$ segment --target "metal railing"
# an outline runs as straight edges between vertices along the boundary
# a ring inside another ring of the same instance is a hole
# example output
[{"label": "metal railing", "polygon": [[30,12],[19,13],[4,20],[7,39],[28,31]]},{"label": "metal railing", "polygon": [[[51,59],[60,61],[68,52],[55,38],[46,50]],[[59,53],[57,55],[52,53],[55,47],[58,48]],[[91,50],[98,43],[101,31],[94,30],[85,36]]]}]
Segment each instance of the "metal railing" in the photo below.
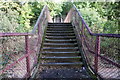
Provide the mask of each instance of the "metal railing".
[{"label": "metal railing", "polygon": [[78,10],[75,5],[74,5],[69,12],[67,16],[64,21],[65,22],[72,22],[73,26],[74,25],[77,32],[77,35],[82,45],[82,48],[83,54],[85,58],[85,60],[87,64],[94,72],[94,73],[104,79],[120,79],[120,47],[119,49],[120,42],[119,44],[120,40],[120,34],[112,34],[96,33],[92,33],[92,32],[82,17],[79,11]]},{"label": "metal railing", "polygon": [[44,34],[44,32],[48,22],[52,22],[52,20],[50,16],[50,13],[47,6],[44,6],[44,7],[41,12],[39,17],[34,27],[34,28],[31,33],[0,33],[0,44],[1,48],[0,53],[1,57],[0,58],[1,58],[0,67],[0,76],[3,78],[26,78],[30,77],[33,72],[32,71],[37,63],[37,57],[38,57],[41,45]]}]

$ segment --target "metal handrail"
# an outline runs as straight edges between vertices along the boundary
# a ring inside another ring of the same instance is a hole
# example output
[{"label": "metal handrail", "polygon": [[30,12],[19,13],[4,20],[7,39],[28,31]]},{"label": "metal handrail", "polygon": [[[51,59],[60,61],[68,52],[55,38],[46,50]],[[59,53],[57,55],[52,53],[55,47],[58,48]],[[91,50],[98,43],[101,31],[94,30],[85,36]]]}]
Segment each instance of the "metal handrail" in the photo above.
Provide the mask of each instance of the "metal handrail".
[{"label": "metal handrail", "polygon": [[0,33],[0,37],[4,37],[15,36],[28,36],[29,34],[29,36],[34,34],[30,33]]},{"label": "metal handrail", "polygon": [[47,7],[48,6],[44,6],[39,16],[33,29],[31,33],[35,33],[36,29],[37,29],[38,25],[39,24],[43,14],[44,14],[44,12]]},{"label": "metal handrail", "polygon": [[[112,60],[111,59],[101,55],[100,53],[101,47],[101,39],[102,41],[101,37],[104,37],[109,38],[107,37],[114,38],[120,38],[120,34],[113,34],[99,33],[93,33],[90,28],[86,23],[82,16],[81,15],[81,14],[78,9],[77,9],[75,5],[73,5],[73,9],[72,7],[68,14],[64,22],[73,22],[73,25],[80,31],[77,31],[77,34],[80,39],[82,47],[83,47],[82,50],[84,53],[85,54],[83,54],[87,61],[87,56],[85,55],[90,53],[89,52],[93,54],[94,54],[93,59],[94,59],[93,63],[94,65],[89,64],[89,62],[86,63],[90,65],[87,65],[91,68],[96,75],[99,73],[99,60],[102,59],[107,62],[113,65],[114,67],[119,68],[120,68],[120,64]],[[90,35],[92,38],[94,35],[95,39],[95,44],[91,44],[91,46],[94,46],[94,49],[92,50],[89,48],[90,47],[88,42],[87,44],[86,37],[88,37],[84,35],[87,35],[83,33],[87,32],[89,36]],[[77,19],[79,18],[82,23],[80,27],[80,23],[76,21],[78,21]],[[87,49],[88,53],[84,51]],[[78,29],[79,26],[81,29]],[[81,32],[80,34],[78,33]]]},{"label": "metal handrail", "polygon": [[5,33],[0,33],[0,37],[15,36],[28,36],[26,35],[30,36],[34,35],[35,32],[38,26],[38,24],[39,24],[42,17],[43,14],[44,16],[44,11],[49,8],[45,5],[42,10],[39,16],[33,29],[32,32],[24,33],[13,33],[15,32],[11,33],[7,33],[3,32]]},{"label": "metal handrail", "polygon": [[[29,47],[29,36],[31,36],[35,35],[36,30],[38,30],[38,42],[37,40],[38,44],[40,45],[37,46],[38,50],[41,50],[39,48],[41,44],[39,44],[41,42],[42,38],[41,34],[42,35],[44,35],[40,32],[42,27],[43,26],[39,26],[45,22],[45,21],[46,20],[41,21],[44,15],[45,20],[46,18],[48,20],[46,21],[51,21],[51,18],[49,13],[48,8],[47,6],[44,6],[39,16],[33,29],[32,32],[26,33],[0,33],[0,37],[4,37],[19,36],[25,36],[25,48],[26,54],[18,59],[19,60],[15,61],[11,64],[5,67],[2,71],[2,73],[7,70],[9,69],[16,64],[18,63],[16,62],[19,62],[23,60],[25,57],[26,59],[27,64],[26,62],[27,71],[27,75],[26,73],[25,77],[30,77],[31,72],[30,65],[30,57],[29,59],[30,55],[30,53],[29,50],[30,52]],[[39,51],[36,51],[36,53],[39,52]],[[44,13],[45,11],[45,15]]]}]

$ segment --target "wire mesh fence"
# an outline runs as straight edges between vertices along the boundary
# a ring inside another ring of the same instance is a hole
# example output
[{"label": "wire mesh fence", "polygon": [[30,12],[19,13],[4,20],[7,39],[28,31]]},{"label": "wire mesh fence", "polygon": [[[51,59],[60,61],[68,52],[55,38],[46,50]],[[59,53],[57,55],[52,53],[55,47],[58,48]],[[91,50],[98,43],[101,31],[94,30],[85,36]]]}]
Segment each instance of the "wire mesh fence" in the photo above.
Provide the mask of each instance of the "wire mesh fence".
[{"label": "wire mesh fence", "polygon": [[66,16],[71,18],[67,18],[66,21],[71,22],[72,20],[72,23],[75,27],[78,32],[78,35],[80,35],[80,40],[82,44],[82,48],[84,53],[85,58],[86,56],[86,61],[87,63],[96,74],[100,75],[101,78],[109,80],[109,79],[118,80],[120,79],[120,64],[119,66],[120,62],[120,45],[119,41],[120,43],[120,37],[119,39],[118,34],[112,35],[114,34],[96,34],[92,33],[88,26],[87,25],[79,12],[75,6],[70,10],[71,11],[67,14],[73,14],[70,16],[71,15]]},{"label": "wire mesh fence", "polygon": [[32,71],[35,66],[36,66],[38,62],[37,61],[40,50],[40,49],[44,35],[45,30],[48,22],[49,21],[51,20],[47,6],[44,6],[44,7],[36,23],[36,25],[35,25],[33,30],[32,33],[0,33],[0,49],[1,47],[0,52],[0,79],[1,77],[4,78],[23,78],[27,77],[26,78],[30,77],[31,74],[32,76],[33,71]]},{"label": "wire mesh fence", "polygon": [[[26,61],[24,58],[21,62],[17,62],[17,64],[11,67],[9,67],[11,63],[12,64],[17,61],[20,57],[22,57],[26,54],[25,51],[25,38],[20,36],[21,37],[17,37],[13,36],[15,37],[1,37],[0,43],[1,41],[0,45],[1,43],[1,49],[2,47],[1,52],[2,52],[1,55],[1,62],[0,66],[1,66],[2,77],[16,77],[21,76],[24,74],[20,71],[22,71],[26,72],[26,68],[25,63],[26,65]],[[24,65],[24,67],[20,67],[20,65]],[[10,68],[7,70],[5,69]]]},{"label": "wire mesh fence", "polygon": [[109,37],[111,38],[105,37],[101,37],[101,44],[100,48],[101,46],[100,50],[100,52],[101,50],[100,55],[103,56],[101,57],[99,57],[98,64],[98,73],[104,78],[116,79],[120,79],[120,73],[119,75],[120,71],[120,67],[115,66],[114,64],[109,61],[106,60],[102,58],[102,57],[104,57],[114,62],[115,63],[120,64],[120,50],[119,52],[120,48],[120,42],[119,44],[120,39],[119,38],[115,38]]},{"label": "wire mesh fence", "polygon": [[[120,68],[119,68],[112,64],[101,58],[99,58],[98,67],[98,73],[102,78],[107,79],[119,80],[120,78],[120,73],[119,75],[120,69]],[[106,64],[107,64],[107,65],[106,66]]]}]

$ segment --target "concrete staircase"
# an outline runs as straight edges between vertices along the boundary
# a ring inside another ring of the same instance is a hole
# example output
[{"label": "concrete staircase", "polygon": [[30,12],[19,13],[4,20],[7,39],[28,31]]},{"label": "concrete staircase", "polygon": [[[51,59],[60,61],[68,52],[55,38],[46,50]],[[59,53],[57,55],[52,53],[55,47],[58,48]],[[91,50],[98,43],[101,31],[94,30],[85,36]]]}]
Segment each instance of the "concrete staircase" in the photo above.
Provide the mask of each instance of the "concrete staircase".
[{"label": "concrete staircase", "polygon": [[[55,65],[59,66],[62,65],[60,66],[67,65],[77,65],[81,66],[83,65],[80,52],[79,51],[77,42],[73,27],[70,23],[49,23],[47,29],[44,42],[43,41],[43,45],[41,55],[40,57],[41,61],[40,65],[47,66],[55,66]],[[45,61],[42,61],[43,60]]]}]

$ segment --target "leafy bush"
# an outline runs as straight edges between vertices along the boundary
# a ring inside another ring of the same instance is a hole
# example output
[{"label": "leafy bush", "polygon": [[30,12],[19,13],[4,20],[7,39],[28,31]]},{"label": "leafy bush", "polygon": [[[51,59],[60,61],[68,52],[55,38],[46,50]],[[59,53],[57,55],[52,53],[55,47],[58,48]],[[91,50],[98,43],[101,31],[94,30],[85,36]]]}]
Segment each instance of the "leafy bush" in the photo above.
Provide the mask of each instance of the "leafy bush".
[{"label": "leafy bush", "polygon": [[59,15],[61,15],[62,10],[63,12],[62,6],[63,5],[59,3],[55,3],[53,2],[47,1],[46,4],[50,10],[51,11],[50,15],[53,17]]},{"label": "leafy bush", "polygon": [[[119,13],[118,6],[119,4],[120,6],[120,3],[100,3],[94,2],[96,3],[77,3],[75,4],[79,10],[82,14],[82,16],[85,20],[91,29],[94,33],[107,33],[118,34],[120,29],[119,26],[120,22],[118,18],[119,18],[118,13]],[[100,50],[102,55],[108,57],[110,59],[114,60],[115,62],[119,62],[120,60],[119,56],[118,58],[119,54],[119,39],[113,38],[111,38],[101,37],[101,50]]]},{"label": "leafy bush", "polygon": [[84,8],[78,9],[80,10],[83,17],[89,26],[90,28],[91,26],[91,30],[94,32],[98,32],[97,33],[103,32],[103,29],[104,23],[107,21],[101,17],[100,18],[100,14],[95,10],[97,9],[93,8],[86,7]]},{"label": "leafy bush", "polygon": [[62,9],[64,10],[60,13],[63,15],[67,15],[67,14],[69,11],[73,6],[74,5],[70,2],[63,2]]},{"label": "leafy bush", "polygon": [[[19,26],[18,21],[19,13],[15,10],[11,9],[7,6],[2,6],[0,9],[0,31],[3,32],[15,32],[17,27]],[[4,4],[6,5],[10,4],[8,3]],[[8,14],[8,12],[9,12],[9,13]]]},{"label": "leafy bush", "polygon": [[28,2],[24,3],[16,2],[1,2],[0,5],[1,5],[0,10],[1,14],[0,19],[1,20],[0,25],[3,27],[0,27],[2,32],[10,32],[8,31],[13,32],[30,32],[28,31],[32,30],[33,27],[32,27],[35,23],[38,17],[39,16],[42,9],[44,5],[47,5],[49,8],[51,12],[51,14],[50,12],[51,16],[61,15],[62,9],[62,4],[52,2],[48,1],[46,2]]}]

